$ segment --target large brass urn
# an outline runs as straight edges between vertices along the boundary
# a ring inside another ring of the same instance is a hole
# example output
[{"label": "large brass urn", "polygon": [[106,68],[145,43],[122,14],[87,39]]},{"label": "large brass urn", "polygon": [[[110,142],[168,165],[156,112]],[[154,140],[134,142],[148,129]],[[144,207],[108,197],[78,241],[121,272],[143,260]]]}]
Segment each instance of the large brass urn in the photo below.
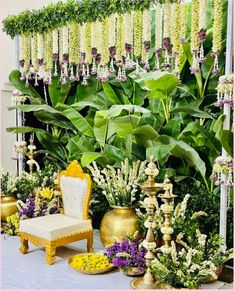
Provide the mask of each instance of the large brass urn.
[{"label": "large brass urn", "polygon": [[13,196],[1,196],[1,220],[2,222],[6,222],[6,217],[10,215],[15,213],[18,209],[16,205],[17,199]]},{"label": "large brass urn", "polygon": [[100,228],[100,237],[102,244],[106,247],[113,244],[115,241],[120,242],[125,238],[128,236],[131,236],[135,234],[135,233],[138,229],[138,222],[134,207],[123,207],[110,205],[113,209],[105,214],[102,220]]}]

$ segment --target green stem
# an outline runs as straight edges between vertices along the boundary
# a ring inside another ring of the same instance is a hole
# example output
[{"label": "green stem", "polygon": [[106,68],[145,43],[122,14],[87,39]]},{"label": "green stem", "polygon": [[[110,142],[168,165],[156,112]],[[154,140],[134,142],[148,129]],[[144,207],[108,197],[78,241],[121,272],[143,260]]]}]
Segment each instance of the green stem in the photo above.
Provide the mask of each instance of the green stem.
[{"label": "green stem", "polygon": [[165,105],[163,99],[161,99],[161,101],[163,108],[166,121],[168,124],[169,119],[168,121],[168,117]]}]

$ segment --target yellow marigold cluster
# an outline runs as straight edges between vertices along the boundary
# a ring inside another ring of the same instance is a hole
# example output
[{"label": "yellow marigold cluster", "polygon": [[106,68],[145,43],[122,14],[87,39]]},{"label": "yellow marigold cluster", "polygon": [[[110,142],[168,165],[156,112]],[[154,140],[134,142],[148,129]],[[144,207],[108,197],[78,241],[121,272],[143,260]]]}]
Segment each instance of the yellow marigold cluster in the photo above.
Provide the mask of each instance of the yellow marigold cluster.
[{"label": "yellow marigold cluster", "polygon": [[161,5],[157,4],[156,8],[156,12],[155,16],[156,18],[155,23],[155,49],[158,49],[162,47],[162,19],[163,13]]},{"label": "yellow marigold cluster", "polygon": [[207,0],[200,0],[199,7],[199,32],[202,29],[206,29],[207,27]]},{"label": "yellow marigold cluster", "polygon": [[42,34],[38,33],[37,34],[37,59],[39,60],[43,59],[44,55],[44,39]]},{"label": "yellow marigold cluster", "polygon": [[110,16],[108,21],[109,23],[109,47],[112,47],[116,45],[116,15],[114,14]]},{"label": "yellow marigold cluster", "polygon": [[91,44],[91,23],[86,23],[85,34],[85,40],[86,44],[85,51],[86,58],[86,62],[89,63],[91,62],[91,47],[92,49]]},{"label": "yellow marigold cluster", "polygon": [[54,194],[54,190],[51,188],[46,187],[42,189],[39,193],[40,196],[46,199],[51,200]]},{"label": "yellow marigold cluster", "polygon": [[6,217],[6,220],[9,225],[10,223],[10,226],[6,231],[7,234],[10,235],[17,235],[19,230],[19,217],[17,213],[11,215]]},{"label": "yellow marigold cluster", "polygon": [[164,24],[163,37],[166,38],[171,36],[171,20],[172,22],[171,15],[171,4],[169,3],[165,3],[163,7],[164,7],[164,20],[163,22]]},{"label": "yellow marigold cluster", "polygon": [[142,53],[142,12],[140,10],[136,10],[134,13],[134,53],[136,57],[140,57]]},{"label": "yellow marigold cluster", "polygon": [[62,28],[62,36],[63,40],[62,45],[62,54],[68,54],[68,39],[69,41],[68,37],[69,35],[68,28],[69,27],[65,26],[63,27]]},{"label": "yellow marigold cluster", "polygon": [[117,19],[117,40],[116,55],[116,59],[118,60],[122,60],[122,57],[124,54],[125,45],[124,40],[124,28],[123,17],[121,14]]},{"label": "yellow marigold cluster", "polygon": [[110,264],[108,259],[107,256],[106,256],[102,254],[85,254],[81,256],[74,256],[72,261],[71,264],[72,267],[78,270],[89,271],[97,271],[106,269],[114,265]]},{"label": "yellow marigold cluster", "polygon": [[31,38],[30,34],[24,34],[22,38],[23,42],[22,57],[22,58],[24,61],[24,70],[25,72],[29,70],[30,61],[31,57],[31,47],[30,49],[31,42]]},{"label": "yellow marigold cluster", "polygon": [[129,13],[124,14],[123,19],[124,17],[124,42],[132,45],[133,43],[133,12]]},{"label": "yellow marigold cluster", "polygon": [[173,54],[174,52],[178,54],[179,53],[180,45],[181,47],[180,40],[180,31],[181,23],[180,19],[181,13],[181,4],[179,3],[175,3],[174,8],[175,6],[175,11],[173,27],[172,41],[173,49]]},{"label": "yellow marigold cluster", "polygon": [[192,0],[192,7],[191,24],[191,41],[190,48],[191,46],[191,51],[196,50],[198,49],[199,43],[198,37],[199,29],[199,0]]},{"label": "yellow marigold cluster", "polygon": [[103,65],[104,65],[108,64],[109,60],[109,22],[108,17],[106,17],[103,22],[102,25],[102,32],[103,30],[102,37],[102,43],[101,60]]},{"label": "yellow marigold cluster", "polygon": [[69,25],[69,59],[70,63],[77,64],[79,63],[79,24],[74,22]]},{"label": "yellow marigold cluster", "polygon": [[59,38],[58,34],[58,30],[56,29],[52,31],[52,35],[53,49],[53,54],[58,54],[58,44],[59,46],[58,41],[58,36]]},{"label": "yellow marigold cluster", "polygon": [[47,32],[45,35],[45,68],[46,72],[48,70],[52,70],[53,68],[53,60],[52,56],[53,52],[52,54],[53,49],[52,40],[52,32]]},{"label": "yellow marigold cluster", "polygon": [[212,51],[215,53],[217,53],[221,48],[222,33],[223,17],[222,13],[223,1],[221,0],[214,0],[214,9],[213,16],[214,20],[213,27],[213,44]]},{"label": "yellow marigold cluster", "polygon": [[32,65],[34,69],[34,70],[38,70],[37,54],[37,34],[35,32],[32,34],[31,41],[31,59]]}]

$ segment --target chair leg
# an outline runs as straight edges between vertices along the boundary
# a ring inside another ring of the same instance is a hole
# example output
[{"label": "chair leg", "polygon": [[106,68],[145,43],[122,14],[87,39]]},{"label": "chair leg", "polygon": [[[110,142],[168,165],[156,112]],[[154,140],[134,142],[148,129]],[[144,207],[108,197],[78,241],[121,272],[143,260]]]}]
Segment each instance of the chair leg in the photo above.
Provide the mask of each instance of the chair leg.
[{"label": "chair leg", "polygon": [[26,239],[22,236],[20,236],[20,240],[21,246],[19,249],[22,254],[26,254],[28,251],[29,246],[28,245],[28,240]]},{"label": "chair leg", "polygon": [[47,253],[46,258],[46,262],[50,265],[54,263],[55,261],[55,259],[56,247],[48,246],[44,249],[46,250],[46,255]]},{"label": "chair leg", "polygon": [[87,250],[89,253],[93,252],[93,230],[89,235],[89,237],[87,239]]}]

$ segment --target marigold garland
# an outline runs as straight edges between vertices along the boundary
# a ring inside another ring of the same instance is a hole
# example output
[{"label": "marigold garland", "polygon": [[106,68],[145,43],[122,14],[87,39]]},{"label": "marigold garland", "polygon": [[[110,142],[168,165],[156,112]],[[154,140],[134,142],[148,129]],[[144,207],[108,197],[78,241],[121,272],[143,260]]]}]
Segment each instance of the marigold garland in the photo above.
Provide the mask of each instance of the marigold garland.
[{"label": "marigold garland", "polygon": [[126,55],[124,53],[125,44],[124,43],[124,31],[123,16],[121,15],[122,16],[118,16],[117,21],[117,37],[116,54],[116,60],[121,61],[122,61],[122,56]]},{"label": "marigold garland", "polygon": [[87,23],[86,25],[85,32],[85,38],[86,44],[85,53],[86,63],[90,63],[92,59],[91,56],[91,48],[92,50],[91,41],[91,23]]},{"label": "marigold garland", "polygon": [[214,7],[213,14],[214,18],[213,27],[213,42],[212,53],[214,57],[214,66],[212,72],[214,73],[218,73],[219,71],[218,59],[218,55],[221,49],[222,35],[223,17],[222,13],[223,9],[223,1],[221,0],[214,0]]},{"label": "marigold garland", "polygon": [[79,24],[77,23],[73,23],[69,25],[69,60],[71,64],[75,64],[78,65],[79,61]]},{"label": "marigold garland", "polygon": [[47,32],[45,35],[45,68],[46,72],[48,70],[52,70],[53,68],[53,59],[52,57],[53,53],[52,36],[52,32]]},{"label": "marigold garland", "polygon": [[134,53],[137,58],[141,56],[142,52],[142,12],[140,10],[136,10],[134,13]]},{"label": "marigold garland", "polygon": [[192,7],[191,24],[191,43],[190,45],[192,53],[196,52],[198,51],[199,39],[198,41],[199,23],[199,0],[192,0]]}]

